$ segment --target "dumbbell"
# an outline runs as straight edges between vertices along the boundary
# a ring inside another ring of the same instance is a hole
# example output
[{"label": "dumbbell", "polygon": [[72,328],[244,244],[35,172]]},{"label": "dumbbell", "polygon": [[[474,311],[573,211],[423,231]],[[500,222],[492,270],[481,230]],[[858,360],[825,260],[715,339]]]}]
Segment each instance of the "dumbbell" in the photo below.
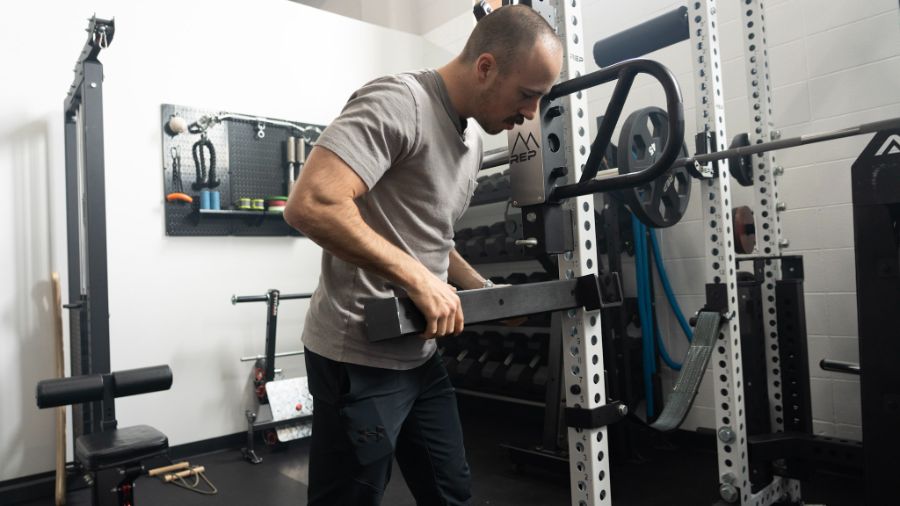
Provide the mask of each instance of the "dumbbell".
[{"label": "dumbbell", "polygon": [[505,234],[506,226],[505,220],[504,221],[496,222],[491,224],[488,228],[489,232],[489,235],[501,234]]},{"label": "dumbbell", "polygon": [[508,386],[517,392],[522,395],[530,395],[532,391],[532,381],[536,371],[539,368],[542,357],[539,353],[529,354],[525,355],[527,361],[512,364],[506,373],[506,381]]},{"label": "dumbbell", "polygon": [[513,285],[523,284],[528,282],[528,276],[524,273],[517,272],[509,274],[506,278],[506,283]]},{"label": "dumbbell", "polygon": [[486,236],[475,236],[466,240],[465,247],[466,256],[471,259],[483,259],[486,255],[485,248]]},{"label": "dumbbell", "polygon": [[552,278],[548,273],[544,272],[535,272],[528,275],[527,282],[532,283],[550,281]]},{"label": "dumbbell", "polygon": [[506,260],[508,256],[509,250],[507,249],[509,244],[508,237],[503,233],[497,234],[488,237],[485,241],[485,250],[486,256],[492,259],[502,260]]},{"label": "dumbbell", "polygon": [[476,259],[484,257],[484,243],[487,237],[490,233],[490,228],[487,226],[479,226],[472,229],[471,236],[466,240],[464,248],[468,258]]},{"label": "dumbbell", "polygon": [[523,360],[522,352],[525,348],[528,337],[522,333],[511,333],[503,339],[502,352],[504,355],[503,361],[500,362],[492,377],[492,384],[499,390],[504,391],[508,389],[510,379],[509,374],[510,369]]},{"label": "dumbbell", "polygon": [[508,191],[511,187],[510,179],[509,174],[501,173],[497,180],[495,184],[497,191]]},{"label": "dumbbell", "polygon": [[455,232],[454,236],[455,248],[460,255],[467,258],[466,243],[467,240],[472,237],[473,230],[470,228],[464,228]]},{"label": "dumbbell", "polygon": [[438,346],[438,352],[441,356],[442,361],[446,368],[459,352],[461,348],[460,347],[461,342],[459,341],[457,336],[447,336],[436,339],[436,342]]},{"label": "dumbbell", "polygon": [[522,394],[529,393],[531,382],[535,369],[540,365],[542,355],[541,344],[534,336],[528,336],[523,333],[510,334],[516,338],[517,359],[506,372],[506,386],[511,390]]},{"label": "dumbbell", "polygon": [[473,386],[478,384],[480,371],[490,356],[493,343],[492,344],[491,334],[500,334],[495,332],[482,334],[468,347],[469,351],[466,357],[462,359],[456,369],[460,384],[467,386]]},{"label": "dumbbell", "polygon": [[497,184],[501,176],[500,174],[491,174],[484,180],[480,182],[477,188],[480,190],[480,193],[488,194],[496,192],[497,188]]},{"label": "dumbbell", "polygon": [[477,386],[480,382],[482,377],[481,373],[491,360],[497,360],[497,355],[500,348],[500,343],[503,336],[498,332],[490,331],[482,334],[478,338],[478,348],[480,353],[478,359],[467,365],[466,372],[460,371],[463,375],[462,380],[465,385],[472,387]]},{"label": "dumbbell", "polygon": [[458,383],[462,375],[461,369],[464,363],[468,363],[467,361],[473,360],[469,356],[470,352],[470,348],[463,348],[459,353],[449,359],[445,364],[445,368],[447,369],[448,375],[454,383]]},{"label": "dumbbell", "polygon": [[472,228],[463,228],[454,232],[454,239],[468,239],[473,235],[474,231]]},{"label": "dumbbell", "polygon": [[458,369],[460,362],[466,358],[470,352],[469,348],[474,345],[473,335],[470,331],[465,331],[458,336],[452,338],[452,342],[455,344],[455,348],[448,347],[443,359],[445,368],[451,378],[458,376]]},{"label": "dumbbell", "polygon": [[487,180],[489,176],[481,176],[477,178],[476,183],[476,187],[474,193],[476,194],[480,194],[484,192],[486,187],[482,186],[482,184]]},{"label": "dumbbell", "polygon": [[538,366],[536,369],[532,378],[532,392],[542,395],[546,394],[547,383],[549,374],[549,370],[547,366]]},{"label": "dumbbell", "polygon": [[492,259],[500,259],[505,256],[505,222],[497,222],[489,226],[489,236],[485,241],[484,249],[485,257]]},{"label": "dumbbell", "polygon": [[501,388],[505,381],[505,375],[506,371],[514,360],[516,355],[515,342],[515,338],[511,335],[503,339],[502,345],[495,353],[495,358],[500,360],[491,360],[486,363],[481,372],[482,381],[495,388]]},{"label": "dumbbell", "polygon": [[457,369],[460,384],[468,387],[477,386],[480,372],[490,355],[490,351],[485,349],[476,354],[470,354],[461,361]]}]

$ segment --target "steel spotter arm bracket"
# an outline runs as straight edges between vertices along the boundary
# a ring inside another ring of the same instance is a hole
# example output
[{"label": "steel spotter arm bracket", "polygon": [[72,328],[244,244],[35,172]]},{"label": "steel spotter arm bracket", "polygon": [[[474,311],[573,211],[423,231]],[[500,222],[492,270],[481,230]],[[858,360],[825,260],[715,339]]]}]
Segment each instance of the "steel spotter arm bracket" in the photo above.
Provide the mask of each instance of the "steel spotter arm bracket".
[{"label": "steel spotter arm bracket", "polygon": [[[504,286],[494,288],[467,290],[458,293],[467,324],[480,323],[539,313],[564,310],[583,307],[588,310],[596,310],[606,305],[608,300],[597,276],[588,275],[573,279]],[[365,303],[365,325],[369,341],[374,342],[421,333],[425,330],[425,318],[409,297],[392,297],[380,299],[371,299]]]}]

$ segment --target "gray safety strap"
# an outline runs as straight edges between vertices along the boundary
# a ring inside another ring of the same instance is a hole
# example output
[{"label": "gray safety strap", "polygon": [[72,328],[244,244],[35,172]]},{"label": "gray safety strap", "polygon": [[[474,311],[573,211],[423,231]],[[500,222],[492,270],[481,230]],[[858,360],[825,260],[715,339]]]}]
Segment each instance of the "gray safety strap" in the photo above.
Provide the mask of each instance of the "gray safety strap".
[{"label": "gray safety strap", "polygon": [[667,402],[661,414],[651,427],[660,431],[670,431],[679,427],[683,422],[695,399],[707,365],[721,324],[721,315],[717,312],[700,312],[696,324],[692,342],[681,368],[679,375],[672,392],[668,397]]}]

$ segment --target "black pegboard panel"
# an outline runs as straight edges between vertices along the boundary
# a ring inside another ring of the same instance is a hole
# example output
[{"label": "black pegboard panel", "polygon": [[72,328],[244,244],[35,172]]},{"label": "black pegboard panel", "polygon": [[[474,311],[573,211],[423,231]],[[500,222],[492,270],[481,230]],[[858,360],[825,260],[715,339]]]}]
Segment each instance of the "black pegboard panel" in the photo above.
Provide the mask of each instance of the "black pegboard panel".
[{"label": "black pegboard panel", "polygon": [[[286,224],[281,216],[262,213],[249,215],[228,212],[236,209],[239,197],[262,198],[274,195],[286,195],[288,174],[286,144],[290,135],[300,135],[288,126],[265,124],[262,137],[257,121],[225,120],[209,128],[207,133],[216,150],[216,171],[220,184],[215,190],[220,192],[221,213],[201,215],[199,211],[199,189],[192,185],[197,180],[196,167],[191,152],[193,144],[200,139],[200,134],[184,133],[172,136],[164,129],[171,116],[176,113],[191,124],[203,115],[212,116],[218,112],[164,103],[161,107],[161,124],[164,167],[164,197],[175,190],[172,174],[172,148],[178,149],[181,155],[181,176],[183,191],[194,198],[194,204],[164,201],[167,235],[180,236],[214,236],[218,235],[267,236],[300,235]],[[324,127],[305,123],[292,122],[303,127]],[[312,148],[308,144],[307,153]]]},{"label": "black pegboard panel", "polygon": [[[198,213],[199,191],[193,189],[192,185],[196,182],[195,165],[192,156],[192,146],[201,136],[185,133],[172,136],[166,133],[164,127],[175,112],[189,123],[210,112],[189,107],[163,104],[161,108],[161,123],[164,171],[164,191],[162,200],[165,206],[166,230],[167,235],[182,236],[212,236],[231,235],[231,226],[228,219],[202,220]],[[229,165],[228,138],[228,124],[222,124],[208,130],[208,137],[216,149],[217,167],[217,176],[221,182],[216,189],[223,195],[228,195],[230,191],[228,172]],[[194,204],[179,202],[167,202],[164,197],[175,190],[173,183],[173,161],[172,148],[179,150],[181,160],[180,174],[184,193],[194,197]]]}]

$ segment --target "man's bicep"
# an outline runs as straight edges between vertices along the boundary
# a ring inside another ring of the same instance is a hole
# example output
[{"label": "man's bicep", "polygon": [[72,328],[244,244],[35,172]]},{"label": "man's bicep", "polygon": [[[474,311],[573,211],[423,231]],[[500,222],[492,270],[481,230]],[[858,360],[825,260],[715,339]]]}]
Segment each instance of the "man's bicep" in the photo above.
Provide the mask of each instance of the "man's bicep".
[{"label": "man's bicep", "polygon": [[320,203],[333,203],[346,199],[355,199],[368,191],[368,187],[361,177],[343,160],[329,149],[317,145],[312,151],[301,172],[300,178],[296,184],[298,185],[297,192]]}]

